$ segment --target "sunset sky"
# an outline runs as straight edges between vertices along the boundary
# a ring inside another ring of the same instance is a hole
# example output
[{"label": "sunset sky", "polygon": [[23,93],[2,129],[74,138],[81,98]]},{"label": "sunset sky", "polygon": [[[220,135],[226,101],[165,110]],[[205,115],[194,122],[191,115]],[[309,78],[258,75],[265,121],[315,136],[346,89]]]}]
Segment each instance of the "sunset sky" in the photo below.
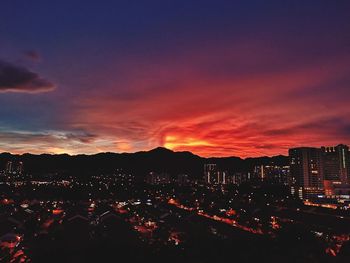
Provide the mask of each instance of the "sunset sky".
[{"label": "sunset sky", "polygon": [[272,1],[226,1],[164,0],[154,1],[22,0],[2,0],[0,4],[0,152],[62,153],[133,152],[161,146],[180,151],[187,150],[202,156],[254,156],[286,154],[289,147],[332,145],[340,143],[350,144],[350,0]]}]

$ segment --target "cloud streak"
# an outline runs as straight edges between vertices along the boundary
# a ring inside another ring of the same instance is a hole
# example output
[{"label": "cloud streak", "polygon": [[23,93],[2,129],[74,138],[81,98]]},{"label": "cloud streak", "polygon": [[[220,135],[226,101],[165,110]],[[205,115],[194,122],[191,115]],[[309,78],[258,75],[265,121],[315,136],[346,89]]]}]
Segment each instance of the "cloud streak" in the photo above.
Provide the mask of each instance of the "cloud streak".
[{"label": "cloud streak", "polygon": [[82,131],[59,131],[61,130],[37,131],[14,130],[8,129],[0,129],[0,152],[8,151],[14,153],[23,153],[27,152],[39,154],[44,153],[67,153],[71,154],[88,153],[94,153],[107,151],[111,151],[119,146],[123,146],[123,142],[114,141],[109,138],[100,138],[99,136]]},{"label": "cloud streak", "polygon": [[23,67],[19,66],[0,60],[0,92],[3,93],[7,92],[28,93],[39,93],[52,91],[55,89],[55,85],[51,82],[42,77],[35,73]]},{"label": "cloud streak", "polygon": [[[177,150],[188,150],[204,156],[219,156],[238,155],[243,157],[278,154],[286,154],[288,148],[303,145],[350,143],[347,133],[350,121],[347,101],[342,99],[350,95],[348,89],[343,89],[338,80],[347,78],[349,62],[342,57],[326,57],[314,63],[303,60],[284,67],[266,66],[266,56],[257,56],[267,48],[262,47],[253,54],[247,50],[238,48],[231,50],[227,48],[205,56],[203,50],[192,50],[190,58],[187,53],[170,61],[166,58],[153,63],[153,67],[147,67],[148,60],[127,61],[123,77],[114,85],[104,87],[104,92],[90,91],[78,101],[70,120],[74,128],[81,128],[103,136],[122,138],[130,144],[132,150],[140,150],[161,145]],[[292,55],[274,51],[272,60],[278,65],[282,65],[287,55]]]}]

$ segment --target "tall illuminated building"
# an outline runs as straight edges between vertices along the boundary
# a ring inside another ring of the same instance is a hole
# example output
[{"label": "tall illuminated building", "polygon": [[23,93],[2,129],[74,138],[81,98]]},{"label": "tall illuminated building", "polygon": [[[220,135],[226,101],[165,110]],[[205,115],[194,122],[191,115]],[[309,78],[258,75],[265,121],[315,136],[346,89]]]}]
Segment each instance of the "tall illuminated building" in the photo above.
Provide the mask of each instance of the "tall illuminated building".
[{"label": "tall illuminated building", "polygon": [[23,162],[19,162],[17,168],[17,172],[16,170],[17,174],[22,175],[24,170],[23,166]]},{"label": "tall illuminated building", "polygon": [[11,161],[9,161],[6,163],[6,167],[5,172],[8,174],[12,173],[13,169],[13,165]]},{"label": "tall illuminated building", "polygon": [[204,164],[204,179],[205,183],[209,184],[213,184],[218,183],[218,173],[216,164]]},{"label": "tall illuminated building", "polygon": [[146,183],[153,185],[169,184],[171,182],[169,174],[165,173],[160,173],[150,172],[146,177],[145,179]]},{"label": "tall illuminated building", "polygon": [[289,167],[290,166],[281,166],[273,164],[270,164],[266,165],[258,165],[254,167],[254,174],[256,179],[263,181],[267,181],[271,183],[286,184],[288,183]]},{"label": "tall illuminated building", "polygon": [[254,169],[254,173],[257,179],[263,181],[264,181],[264,180],[266,177],[265,170],[265,166],[263,165],[257,165],[259,166],[255,166]]},{"label": "tall illuminated building", "polygon": [[332,182],[335,184],[340,184],[344,185],[349,184],[349,172],[350,174],[349,167],[349,147],[345,145],[340,144],[340,145],[328,147],[321,147],[323,157],[324,167],[324,179]]},{"label": "tall illuminated building", "polygon": [[321,149],[308,147],[302,147],[298,148],[289,149],[290,173],[292,185],[292,193],[296,194],[301,198],[306,198],[317,195],[323,192],[323,166],[322,153]]},{"label": "tall illuminated building", "polygon": [[220,184],[228,184],[228,180],[227,173],[226,171],[218,171],[217,174],[217,183]]}]

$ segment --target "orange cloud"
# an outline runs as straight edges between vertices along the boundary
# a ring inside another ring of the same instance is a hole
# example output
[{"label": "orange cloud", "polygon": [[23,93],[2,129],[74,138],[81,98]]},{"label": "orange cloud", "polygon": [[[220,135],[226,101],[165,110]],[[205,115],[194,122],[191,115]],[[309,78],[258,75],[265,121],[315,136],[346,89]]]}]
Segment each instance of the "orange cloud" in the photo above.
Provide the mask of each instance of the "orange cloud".
[{"label": "orange cloud", "polygon": [[350,129],[350,111],[347,106],[348,89],[340,81],[348,75],[349,61],[345,58],[327,58],[317,61],[288,62],[285,55],[271,49],[266,56],[264,47],[250,54],[250,49],[240,46],[235,49],[226,48],[212,53],[206,53],[201,49],[177,56],[163,57],[152,60],[136,58],[121,62],[116,68],[120,71],[115,78],[112,73],[106,82],[95,83],[96,88],[81,95],[80,99],[71,105],[72,110],[66,120],[67,129],[82,130],[92,134],[97,134],[98,138],[91,141],[81,141],[77,151],[72,144],[64,145],[69,152],[134,151],[149,149],[161,145],[175,150],[190,151],[203,156],[224,156],[237,155],[242,157],[281,154],[287,154],[287,148],[304,145],[314,145],[344,143],[350,143],[349,133]]},{"label": "orange cloud", "polygon": [[[27,151],[42,152],[92,153],[104,151],[130,152],[164,146],[177,150],[187,150],[203,156],[250,156],[286,154],[289,147],[344,143],[350,144],[350,89],[349,16],[344,8],[334,4],[280,5],[265,3],[258,7],[226,1],[228,5],[216,5],[209,3],[166,6],[146,4],[146,6],[109,8],[103,5],[101,10],[91,9],[96,19],[90,19],[88,7],[76,18],[73,11],[75,26],[71,26],[68,10],[63,10],[68,17],[65,23],[51,19],[45,28],[19,27],[25,20],[33,24],[32,18],[42,18],[29,12],[30,17],[16,16],[1,36],[1,56],[18,62],[14,64],[0,60],[0,150],[19,152]],[[47,57],[45,64],[39,63],[41,56],[33,49],[21,54],[20,60],[16,60],[17,52],[36,45]],[[54,83],[37,73],[37,70],[53,77]],[[52,42],[53,36],[61,36],[59,43]],[[54,92],[48,92],[56,89],[56,82],[61,87]],[[25,96],[43,92],[40,96]],[[33,67],[28,69],[17,63]],[[55,5],[55,14],[60,12]],[[119,9],[122,15],[115,15]]]}]

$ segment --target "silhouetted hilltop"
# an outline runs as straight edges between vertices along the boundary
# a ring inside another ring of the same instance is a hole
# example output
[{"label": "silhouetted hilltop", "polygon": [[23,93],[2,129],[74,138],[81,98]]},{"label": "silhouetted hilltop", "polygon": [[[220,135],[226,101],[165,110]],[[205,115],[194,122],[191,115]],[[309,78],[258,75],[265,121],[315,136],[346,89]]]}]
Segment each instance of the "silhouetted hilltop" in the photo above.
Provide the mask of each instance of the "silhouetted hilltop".
[{"label": "silhouetted hilltop", "polygon": [[286,156],[264,157],[243,159],[238,157],[204,158],[189,152],[176,152],[162,147],[158,147],[149,151],[144,151],[132,153],[100,153],[92,155],[87,155],[81,154],[77,155],[59,154],[44,154],[36,155],[27,153],[20,155],[13,155],[9,153],[4,153],[0,154],[0,169],[4,169],[7,161],[17,162],[22,161],[26,172],[31,173],[48,173],[61,172],[79,175],[86,175],[100,173],[109,173],[115,171],[119,168],[129,171],[137,175],[143,175],[152,171],[157,172],[166,172],[172,174],[187,173],[194,177],[201,177],[203,172],[203,165],[206,163],[216,163],[220,169],[226,170],[230,172],[240,172],[249,171],[256,165],[271,163],[272,162],[280,165],[284,165],[288,163],[288,159]]}]

